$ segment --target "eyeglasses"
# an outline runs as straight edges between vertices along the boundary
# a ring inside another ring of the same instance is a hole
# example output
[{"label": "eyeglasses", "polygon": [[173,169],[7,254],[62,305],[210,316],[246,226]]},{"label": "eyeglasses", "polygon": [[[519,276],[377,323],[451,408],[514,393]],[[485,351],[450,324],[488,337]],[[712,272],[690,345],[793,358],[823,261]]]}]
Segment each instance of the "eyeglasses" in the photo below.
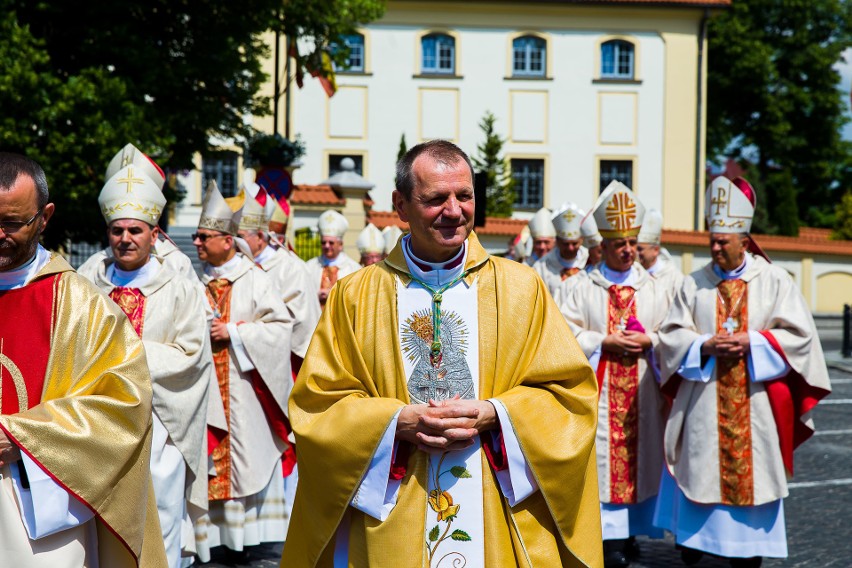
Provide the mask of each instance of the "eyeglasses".
[{"label": "eyeglasses", "polygon": [[227,237],[232,235],[222,234],[212,235],[208,234],[194,233],[191,236],[193,241],[197,240],[204,244],[208,239],[222,237]]},{"label": "eyeglasses", "polygon": [[25,227],[29,227],[43,211],[44,207],[41,207],[27,222],[13,221],[0,221],[0,230],[7,235],[15,233]]}]

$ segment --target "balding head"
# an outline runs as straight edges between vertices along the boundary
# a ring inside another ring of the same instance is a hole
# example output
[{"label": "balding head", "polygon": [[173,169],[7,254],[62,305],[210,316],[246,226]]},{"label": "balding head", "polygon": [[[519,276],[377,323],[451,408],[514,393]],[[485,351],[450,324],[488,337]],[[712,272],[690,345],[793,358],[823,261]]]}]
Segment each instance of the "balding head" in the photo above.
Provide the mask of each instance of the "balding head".
[{"label": "balding head", "polygon": [[25,175],[29,177],[33,180],[37,194],[37,206],[39,210],[49,203],[49,195],[48,186],[45,174],[40,165],[34,161],[24,156],[17,154],[5,152],[0,152],[0,190],[5,191],[10,190],[21,175]]}]

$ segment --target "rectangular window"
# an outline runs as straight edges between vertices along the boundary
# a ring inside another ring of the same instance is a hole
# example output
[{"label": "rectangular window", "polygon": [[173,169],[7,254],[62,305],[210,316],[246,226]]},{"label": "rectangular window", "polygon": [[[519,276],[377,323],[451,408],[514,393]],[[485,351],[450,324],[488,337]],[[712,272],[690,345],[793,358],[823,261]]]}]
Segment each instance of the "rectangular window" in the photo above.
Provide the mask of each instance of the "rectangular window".
[{"label": "rectangular window", "polygon": [[222,151],[209,154],[204,156],[202,162],[202,188],[206,190],[207,185],[210,180],[215,180],[221,194],[225,197],[230,197],[236,195],[237,191],[237,177],[238,155],[236,152],[228,151]]},{"label": "rectangular window", "polygon": [[359,34],[344,36],[344,41],[349,50],[349,55],[347,65],[345,71],[351,72],[364,73],[364,36]]},{"label": "rectangular window", "polygon": [[633,189],[633,162],[629,160],[600,160],[600,167],[599,192],[603,192],[610,183],[615,180],[619,181],[629,188]]},{"label": "rectangular window", "polygon": [[363,176],[363,155],[351,154],[330,154],[328,158],[328,178],[344,170],[340,163],[346,158],[351,158],[355,164],[354,172]]},{"label": "rectangular window", "polygon": [[544,159],[511,159],[511,166],[512,177],[515,181],[516,200],[515,207],[521,209],[538,209],[543,206],[544,184]]},{"label": "rectangular window", "polygon": [[451,36],[440,34],[424,36],[421,40],[422,62],[421,72],[425,74],[453,74],[455,71],[455,40]]}]

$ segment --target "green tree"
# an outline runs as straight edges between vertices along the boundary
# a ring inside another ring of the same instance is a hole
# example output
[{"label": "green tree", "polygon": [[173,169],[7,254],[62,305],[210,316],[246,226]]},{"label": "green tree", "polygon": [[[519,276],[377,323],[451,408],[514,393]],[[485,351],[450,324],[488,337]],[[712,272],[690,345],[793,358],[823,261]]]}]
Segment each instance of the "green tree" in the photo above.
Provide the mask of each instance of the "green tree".
[{"label": "green tree", "polygon": [[261,34],[276,29],[301,39],[298,71],[312,71],[324,52],[341,61],[347,54],[330,46],[343,44],[341,36],[352,32],[358,24],[382,15],[384,0],[248,0],[239,3],[204,0],[193,2],[165,0],[94,0],[90,2],[0,0],[0,62],[0,142],[4,149],[17,149],[40,161],[48,174],[60,213],[51,224],[48,243],[57,243],[66,238],[97,240],[103,233],[94,201],[103,184],[102,175],[111,156],[129,141],[173,171],[193,168],[193,155],[210,149],[212,140],[232,140],[241,144],[255,133],[243,118],[247,115],[264,116],[271,112],[269,97],[258,96],[267,76],[262,67],[271,53]]},{"label": "green tree", "polygon": [[852,240],[852,191],[846,190],[842,197],[835,207],[835,220],[834,229],[832,233],[832,238],[840,240]]},{"label": "green tree", "polygon": [[397,155],[397,161],[401,160],[407,152],[408,149],[405,138],[405,134],[404,133],[401,135],[399,147]]},{"label": "green tree", "polygon": [[709,32],[708,113],[708,155],[728,154],[738,158],[747,157],[755,163],[766,185],[758,187],[759,198],[769,203],[769,221],[781,234],[796,235],[800,221],[813,225],[826,224],[832,212],[838,180],[850,176],[849,145],[841,140],[841,130],[846,121],[844,96],[838,88],[840,77],[834,66],[848,47],[852,46],[852,3],[845,0],[735,0],[730,9],[711,20]]},{"label": "green tree", "polygon": [[472,160],[476,169],[486,173],[487,178],[486,189],[486,216],[501,217],[508,217],[512,214],[516,197],[514,189],[514,182],[506,160],[501,155],[505,141],[495,131],[496,117],[489,111],[484,116],[479,125],[485,136],[485,141],[477,146],[478,154]]}]

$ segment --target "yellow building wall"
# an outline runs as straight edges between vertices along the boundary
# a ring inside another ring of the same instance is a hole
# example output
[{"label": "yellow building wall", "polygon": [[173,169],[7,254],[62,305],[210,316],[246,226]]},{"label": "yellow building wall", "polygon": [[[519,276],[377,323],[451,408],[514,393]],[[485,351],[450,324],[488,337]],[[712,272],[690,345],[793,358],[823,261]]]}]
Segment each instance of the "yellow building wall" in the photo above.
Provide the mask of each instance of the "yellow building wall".
[{"label": "yellow building wall", "polygon": [[852,274],[839,272],[832,272],[824,274],[817,278],[816,285],[817,294],[815,311],[821,313],[842,313],[844,303],[852,303]]}]

